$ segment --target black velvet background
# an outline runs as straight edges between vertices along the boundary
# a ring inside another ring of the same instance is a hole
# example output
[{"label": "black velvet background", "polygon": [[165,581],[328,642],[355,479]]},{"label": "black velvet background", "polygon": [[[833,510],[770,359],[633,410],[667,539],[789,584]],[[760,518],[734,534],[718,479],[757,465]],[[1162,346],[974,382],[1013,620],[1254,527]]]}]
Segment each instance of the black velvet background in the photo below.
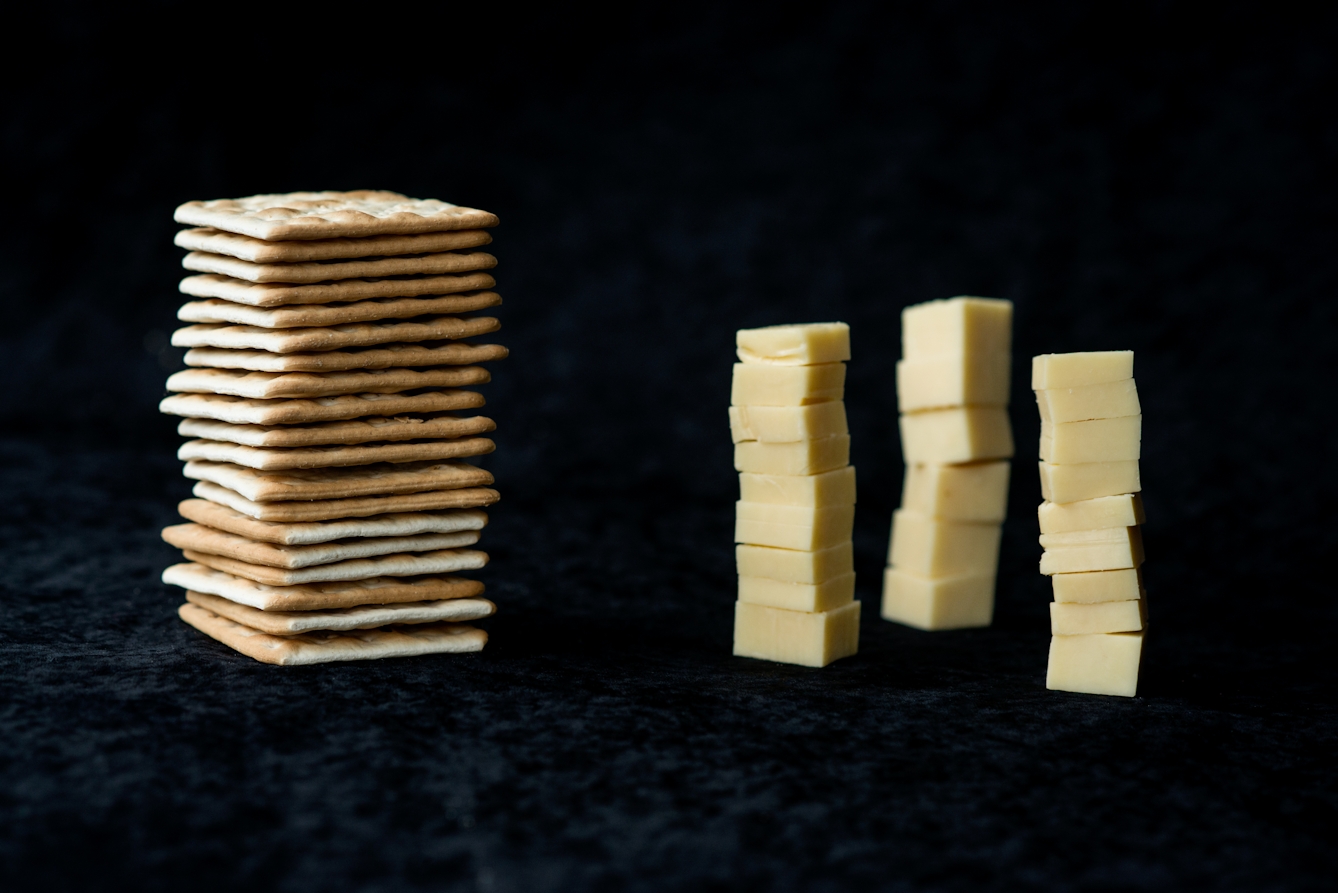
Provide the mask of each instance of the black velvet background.
[{"label": "black velvet background", "polygon": [[[0,478],[0,885],[6,889],[505,890],[1323,890],[1338,872],[1334,567],[1337,127],[1334,16],[1282,20],[1245,7],[1124,4],[1112,9],[949,4],[739,7],[676,5],[610,13],[378,9],[258,8],[186,19],[179,5],[9,13],[3,144],[7,171],[0,256]],[[319,188],[385,188],[494,209],[507,360],[486,390],[500,450],[487,460],[504,495],[488,530],[491,643],[483,654],[285,670],[240,657],[176,620],[180,594],[156,580],[174,554],[157,536],[189,489],[174,458],[174,424],[154,410],[180,352],[164,346],[180,296],[171,209],[182,200]],[[864,618],[860,655],[817,671],[731,658],[733,475],[725,414],[735,328],[825,318],[851,322],[854,345],[847,396],[861,490],[855,542]],[[965,292],[1016,302],[1014,423],[1019,445],[993,628],[927,635],[878,620],[880,574],[901,471],[892,382],[902,306]],[[1138,699],[1046,692],[1047,584],[1038,574],[1029,358],[1037,352],[1133,348],[1144,418],[1147,573],[1153,622]]]}]

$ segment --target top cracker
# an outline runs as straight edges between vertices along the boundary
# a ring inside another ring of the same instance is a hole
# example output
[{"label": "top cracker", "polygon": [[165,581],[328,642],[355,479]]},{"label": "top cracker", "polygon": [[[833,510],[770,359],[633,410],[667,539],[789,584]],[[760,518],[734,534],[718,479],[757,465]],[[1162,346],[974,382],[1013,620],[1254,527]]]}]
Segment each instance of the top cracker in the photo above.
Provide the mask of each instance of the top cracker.
[{"label": "top cracker", "polygon": [[406,234],[492,227],[498,224],[498,218],[491,213],[435,200],[412,199],[394,192],[360,190],[348,192],[302,192],[273,195],[258,195],[245,198],[187,202],[176,209],[174,219],[179,223],[211,227],[268,241],[321,239],[389,234]]}]

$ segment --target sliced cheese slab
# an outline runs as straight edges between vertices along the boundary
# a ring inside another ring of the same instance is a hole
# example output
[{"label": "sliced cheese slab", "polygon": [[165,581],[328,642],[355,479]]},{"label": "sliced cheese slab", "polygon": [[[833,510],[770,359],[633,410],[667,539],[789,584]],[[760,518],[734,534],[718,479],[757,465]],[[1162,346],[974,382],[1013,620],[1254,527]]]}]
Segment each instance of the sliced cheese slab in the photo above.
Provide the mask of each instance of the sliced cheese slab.
[{"label": "sliced cheese slab", "polygon": [[1070,465],[1056,465],[1044,462],[1038,463],[1043,498],[1048,502],[1064,504],[1093,499],[1105,496],[1131,494],[1141,490],[1141,479],[1138,459],[1114,462],[1101,462]]},{"label": "sliced cheese slab", "polygon": [[888,564],[910,574],[927,578],[954,577],[977,574],[993,574],[997,567],[1001,530],[1001,525],[947,521],[900,509],[894,512]]},{"label": "sliced cheese slab", "polygon": [[1063,603],[1095,603],[1134,600],[1144,597],[1141,570],[1129,568],[1105,571],[1055,574],[1050,577],[1055,601]]},{"label": "sliced cheese slab", "polygon": [[899,410],[904,412],[969,405],[986,405],[1003,406],[1009,403],[1011,354],[1005,353],[983,353],[967,354],[959,353],[900,360],[896,367],[896,382]]},{"label": "sliced cheese slab", "polygon": [[1046,687],[1051,690],[1130,697],[1136,696],[1145,632],[1062,636],[1052,636],[1047,672]]},{"label": "sliced cheese slab", "polygon": [[735,542],[783,548],[813,551],[835,545],[851,539],[855,510],[853,505],[816,508],[739,501],[736,505]]},{"label": "sliced cheese slab", "polygon": [[831,611],[813,613],[787,610],[741,601],[736,604],[734,639],[734,655],[811,667],[823,667],[839,659],[856,654],[858,650],[860,602],[856,601]]},{"label": "sliced cheese slab", "polygon": [[1141,456],[1141,415],[1118,418],[1059,423],[1041,422],[1040,458],[1050,464],[1061,465],[1138,460]]},{"label": "sliced cheese slab", "polygon": [[741,500],[746,502],[813,507],[824,507],[838,505],[854,505],[856,501],[856,487],[855,468],[849,465],[830,471],[812,475],[786,475],[743,473],[739,475]]},{"label": "sliced cheese slab", "polygon": [[846,573],[819,583],[794,583],[760,577],[741,576],[738,580],[738,601],[788,610],[810,612],[822,612],[834,609],[851,602],[855,591],[855,573]]},{"label": "sliced cheese slab", "polygon": [[1141,415],[1141,407],[1134,378],[1122,380],[1080,387],[1043,389],[1035,391],[1039,412],[1043,421],[1057,423]]},{"label": "sliced cheese slab", "polygon": [[904,308],[901,316],[903,357],[908,359],[955,354],[981,355],[990,354],[1011,354],[1012,301],[966,296],[960,296],[951,299],[930,301]]},{"label": "sliced cheese slab", "polygon": [[932,631],[954,629],[988,627],[992,621],[996,577],[994,572],[932,578],[919,576],[895,567],[888,567],[885,572],[881,617],[885,619],[919,629]]},{"label": "sliced cheese slab", "polygon": [[902,414],[899,420],[903,457],[907,463],[961,463],[981,460],[1010,458],[1014,452],[1014,444],[1006,410],[1001,407],[962,407]]},{"label": "sliced cheese slab", "polygon": [[1131,527],[1143,524],[1145,519],[1141,497],[1138,493],[1121,494],[1068,503],[1043,502],[1037,509],[1041,534],[1055,534],[1098,529]]},{"label": "sliced cheese slab", "polygon": [[801,441],[794,443],[765,443],[758,441],[747,441],[735,444],[735,469],[741,472],[775,475],[814,475],[840,468],[849,464],[850,435],[839,435],[815,440]]},{"label": "sliced cheese slab", "polygon": [[844,403],[839,400],[801,406],[732,406],[728,409],[733,442],[753,441],[787,443],[849,434]]},{"label": "sliced cheese slab", "polygon": [[738,406],[796,406],[843,399],[846,368],[844,363],[830,363],[808,366],[780,366],[739,364],[734,364],[731,397],[731,404]]},{"label": "sliced cheese slab", "polygon": [[1050,607],[1052,635],[1081,635],[1103,633],[1133,632],[1145,629],[1147,624],[1147,611],[1145,599],[1085,604],[1051,602]]},{"label": "sliced cheese slab", "polygon": [[846,361],[851,357],[848,324],[841,322],[784,325],[739,330],[736,335],[737,353],[741,363],[761,365],[812,365]]},{"label": "sliced cheese slab", "polygon": [[1102,351],[1039,355],[1033,358],[1031,388],[1037,390],[1083,387],[1133,378],[1133,351]]},{"label": "sliced cheese slab", "polygon": [[852,543],[848,541],[822,550],[806,551],[742,544],[736,546],[737,571],[740,577],[758,577],[792,583],[816,584],[825,582],[833,578],[854,572]]},{"label": "sliced cheese slab", "polygon": [[974,463],[953,465],[933,463],[911,463],[906,466],[902,492],[902,508],[924,515],[954,521],[993,523],[1002,522],[1006,515],[1010,468],[1008,461],[986,461]]}]

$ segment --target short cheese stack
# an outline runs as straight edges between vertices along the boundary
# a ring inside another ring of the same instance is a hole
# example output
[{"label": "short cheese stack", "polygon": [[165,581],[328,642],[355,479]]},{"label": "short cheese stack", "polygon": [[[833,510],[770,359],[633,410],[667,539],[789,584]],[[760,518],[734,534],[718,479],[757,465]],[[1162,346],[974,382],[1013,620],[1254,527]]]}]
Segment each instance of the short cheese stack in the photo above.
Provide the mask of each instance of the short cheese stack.
[{"label": "short cheese stack", "polygon": [[736,334],[739,362],[734,367],[730,421],[741,493],[737,506],[735,539],[739,584],[734,633],[734,655],[819,667],[858,652],[860,603],[854,600],[852,533],[855,505],[855,472],[849,461],[850,440],[843,401],[846,360],[850,358],[849,327],[840,322],[741,330]]},{"label": "short cheese stack", "polygon": [[1039,355],[1033,359],[1033,385],[1041,417],[1040,472],[1044,502],[1039,506],[1041,573],[1051,576],[1055,601],[1051,603],[1052,636],[1047,675],[1048,689],[1134,697],[1147,618],[1145,594],[1141,582],[1143,509],[1140,497],[1141,409],[1133,374],[1132,351]]},{"label": "short cheese stack", "polygon": [[489,381],[489,372],[474,363],[506,357],[506,348],[457,341],[500,328],[492,316],[461,316],[502,303],[486,270],[497,262],[481,250],[498,219],[487,212],[386,192],[279,194],[183,204],[174,219],[195,226],[177,233],[176,244],[189,250],[181,291],[195,298],[182,306],[172,344],[188,348],[185,370],[170,377],[161,411],[184,417],[178,431],[191,439],[179,450],[196,495],[179,506],[188,523],[165,528],[163,539],[182,549],[189,562],[168,567],[162,579],[187,590],[182,620],[260,662],[291,664],[481,650],[487,633],[463,622],[494,613],[479,582],[450,574],[484,566],[489,556],[473,548],[488,517],[478,508],[497,501],[491,474],[461,460],[493,451],[491,419],[453,414],[483,406],[481,394],[459,388]]},{"label": "short cheese stack", "polygon": [[960,297],[907,307],[902,314],[903,359],[896,366],[902,449],[906,467],[901,508],[894,513],[882,608],[883,618],[929,631],[988,626],[992,621],[1001,527],[1006,511],[1009,471],[1014,445],[1007,410],[1010,379],[1012,303],[1005,300]]}]

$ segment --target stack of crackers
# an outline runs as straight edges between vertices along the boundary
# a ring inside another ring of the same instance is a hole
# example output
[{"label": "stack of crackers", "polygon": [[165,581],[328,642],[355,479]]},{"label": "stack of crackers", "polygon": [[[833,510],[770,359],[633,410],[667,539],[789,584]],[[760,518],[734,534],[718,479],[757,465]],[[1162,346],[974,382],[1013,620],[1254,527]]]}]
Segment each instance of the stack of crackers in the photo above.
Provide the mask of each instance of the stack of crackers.
[{"label": "stack of crackers", "polygon": [[190,439],[179,451],[195,495],[178,506],[189,523],[167,527],[162,536],[188,559],[165,570],[163,580],[186,589],[181,619],[221,642],[264,663],[295,664],[481,650],[487,633],[466,623],[494,613],[481,582],[454,574],[483,567],[489,556],[475,548],[488,516],[480,509],[498,500],[491,474],[463,460],[493,451],[492,419],[458,413],[483,407],[484,397],[469,388],[491,379],[481,362],[503,359],[505,347],[461,341],[498,330],[496,317],[472,314],[501,304],[490,270],[497,260],[481,250],[498,218],[483,211],[385,191],[290,193],[182,204],[174,218],[193,227],[177,233],[176,245],[188,249],[180,291],[192,297],[177,313],[188,325],[172,335],[190,368],[170,376],[161,411],[183,418],[178,431]]}]

